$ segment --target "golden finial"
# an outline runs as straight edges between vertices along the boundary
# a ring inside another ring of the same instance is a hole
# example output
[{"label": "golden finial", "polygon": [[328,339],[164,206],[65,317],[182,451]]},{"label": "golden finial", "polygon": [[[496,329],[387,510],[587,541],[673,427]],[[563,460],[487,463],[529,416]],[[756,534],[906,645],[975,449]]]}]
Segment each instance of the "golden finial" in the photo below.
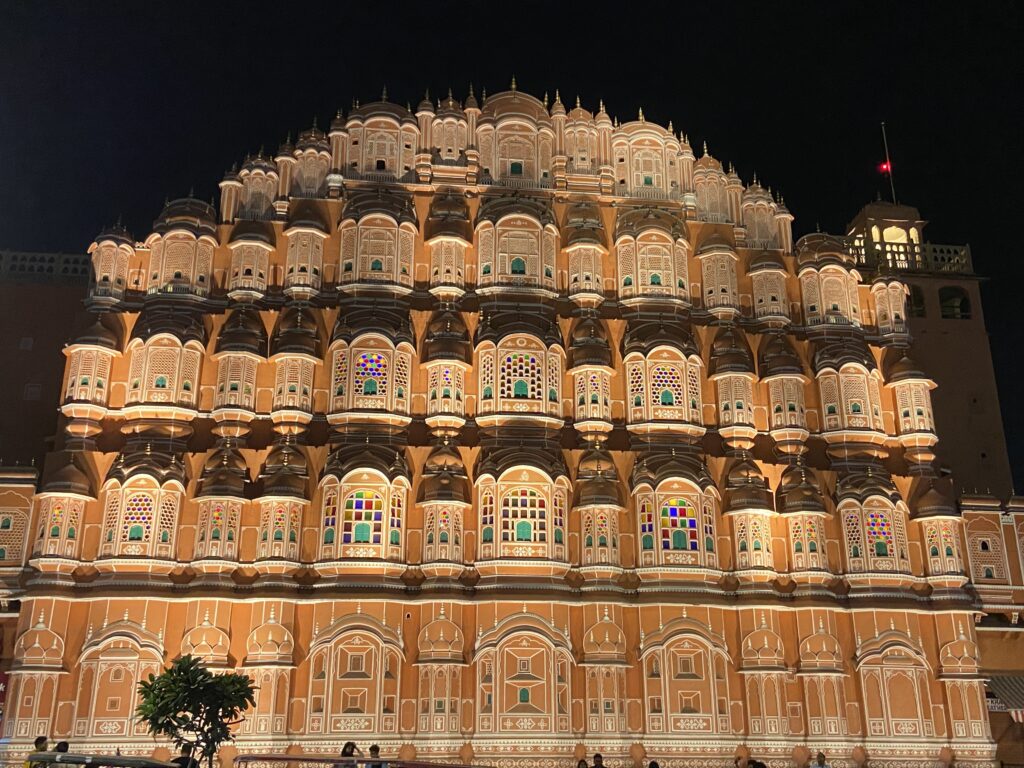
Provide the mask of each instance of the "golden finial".
[{"label": "golden finial", "polygon": [[605,110],[605,105],[604,103],[603,98],[599,100],[599,112],[604,114]]},{"label": "golden finial", "polygon": [[577,93],[575,106],[577,109],[581,108],[581,104],[580,97]]},{"label": "golden finial", "polygon": [[381,99],[382,102],[386,102],[388,97],[387,94],[387,88],[386,84],[382,86]]},{"label": "golden finial", "polygon": [[542,102],[542,103],[546,110],[548,107],[548,93],[546,90],[543,95]]},{"label": "golden finial", "polygon": [[709,152],[707,142],[708,141],[704,140],[703,145],[703,155],[705,156],[709,156]]},{"label": "golden finial", "polygon": [[513,92],[517,90],[517,84],[515,75],[513,74],[511,79],[510,88]]},{"label": "golden finial", "polygon": [[642,107],[641,107],[638,112],[638,120],[641,122],[645,122],[645,119]]}]

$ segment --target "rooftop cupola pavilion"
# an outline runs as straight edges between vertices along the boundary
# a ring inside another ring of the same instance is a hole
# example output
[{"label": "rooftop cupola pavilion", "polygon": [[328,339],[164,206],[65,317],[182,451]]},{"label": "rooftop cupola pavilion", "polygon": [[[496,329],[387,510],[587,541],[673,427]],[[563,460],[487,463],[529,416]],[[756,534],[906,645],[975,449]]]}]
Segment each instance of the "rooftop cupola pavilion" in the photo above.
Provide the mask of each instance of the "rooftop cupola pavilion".
[{"label": "rooftop cupola pavilion", "polygon": [[412,110],[381,95],[244,158],[220,180],[218,205],[190,196],[168,202],[141,241],[121,226],[102,231],[91,245],[90,319],[67,344],[59,439],[40,473],[0,473],[0,625],[12,653],[0,756],[14,766],[39,734],[125,755],[169,754],[133,720],[138,682],[183,652],[257,680],[257,704],[224,754],[336,755],[344,740],[380,744],[384,758],[551,768],[599,751],[612,768],[715,766],[743,754],[794,767],[820,748],[835,768],[958,765],[994,768],[998,755],[986,705],[986,670],[1006,670],[1023,600],[1024,503],[966,494],[945,435],[958,429],[956,390],[918,331],[917,300],[935,286],[950,334],[980,310],[972,287],[952,289],[972,272],[967,248],[929,245],[916,209],[869,204],[842,234],[797,235],[783,198],[745,172],[753,158],[724,163],[670,124],[616,117],[610,101],[529,95],[514,83],[506,91],[426,96]]}]

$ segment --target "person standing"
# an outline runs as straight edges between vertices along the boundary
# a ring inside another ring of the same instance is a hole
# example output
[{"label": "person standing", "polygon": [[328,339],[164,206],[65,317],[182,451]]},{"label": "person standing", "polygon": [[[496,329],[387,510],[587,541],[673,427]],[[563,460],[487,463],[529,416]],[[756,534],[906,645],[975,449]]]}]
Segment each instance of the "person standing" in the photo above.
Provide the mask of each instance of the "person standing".
[{"label": "person standing", "polygon": [[182,746],[179,756],[170,761],[176,764],[182,768],[200,768],[199,763],[192,755],[192,746],[187,744]]},{"label": "person standing", "polygon": [[46,752],[48,748],[48,737],[42,735],[35,738],[33,748],[27,757],[23,768],[34,768],[41,764],[33,762],[32,755],[37,753]]},{"label": "person standing", "polygon": [[815,764],[816,768],[831,768],[830,764],[826,763],[826,755],[822,750],[817,753]]}]

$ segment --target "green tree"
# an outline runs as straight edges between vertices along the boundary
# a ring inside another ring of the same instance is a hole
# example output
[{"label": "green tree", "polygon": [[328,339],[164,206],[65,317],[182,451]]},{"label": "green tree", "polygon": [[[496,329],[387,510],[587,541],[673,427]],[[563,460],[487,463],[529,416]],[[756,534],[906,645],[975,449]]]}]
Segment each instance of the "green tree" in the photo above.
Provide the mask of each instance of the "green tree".
[{"label": "green tree", "polygon": [[200,660],[189,654],[177,659],[158,676],[152,675],[138,686],[141,701],[136,710],[138,720],[145,723],[152,735],[169,737],[178,748],[189,746],[193,757],[205,757],[209,768],[213,768],[213,759],[220,745],[233,739],[231,728],[243,720],[242,713],[249,707],[254,705],[254,685],[248,676],[236,673],[214,674],[204,666]]}]

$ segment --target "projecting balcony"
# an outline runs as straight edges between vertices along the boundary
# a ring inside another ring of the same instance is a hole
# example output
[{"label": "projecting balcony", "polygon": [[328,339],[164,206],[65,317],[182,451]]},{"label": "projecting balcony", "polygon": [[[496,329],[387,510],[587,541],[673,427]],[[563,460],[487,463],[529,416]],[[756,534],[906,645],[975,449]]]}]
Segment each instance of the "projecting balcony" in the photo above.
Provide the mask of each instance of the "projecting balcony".
[{"label": "projecting balcony", "polygon": [[164,294],[183,295],[190,295],[200,297],[205,297],[209,294],[209,290],[207,286],[200,284],[193,284],[191,280],[183,278],[174,278],[161,285],[150,286],[147,291],[148,295]]},{"label": "projecting balcony", "polygon": [[884,266],[894,270],[938,273],[973,274],[973,266],[969,245],[949,245],[935,244],[872,242],[857,244],[853,238],[848,238],[851,253],[856,257],[858,264],[873,270]]},{"label": "projecting balcony", "polygon": [[497,179],[485,174],[480,178],[480,184],[502,187],[513,189],[548,189],[553,188],[553,182],[550,178],[532,179],[524,176],[516,175],[509,175]]},{"label": "projecting balcony", "polygon": [[568,162],[566,166],[566,174],[569,175],[594,176],[600,175],[600,170],[595,166],[588,164]]}]

